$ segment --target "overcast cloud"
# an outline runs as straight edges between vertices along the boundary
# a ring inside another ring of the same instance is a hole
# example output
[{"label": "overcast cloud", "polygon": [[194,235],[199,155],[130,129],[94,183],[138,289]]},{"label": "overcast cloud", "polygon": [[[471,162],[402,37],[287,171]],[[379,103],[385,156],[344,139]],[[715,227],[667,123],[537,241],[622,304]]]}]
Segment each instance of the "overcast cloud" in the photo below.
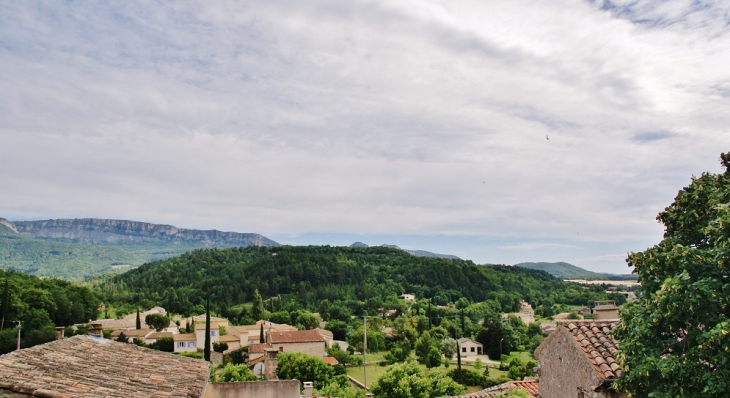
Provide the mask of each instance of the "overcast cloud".
[{"label": "overcast cloud", "polygon": [[705,171],[720,172],[719,153],[730,150],[730,4],[716,1],[438,1],[282,0],[254,2],[196,1],[162,2],[100,2],[20,1],[0,3],[0,182],[0,216],[13,220],[92,217],[136,220],[191,228],[257,232],[285,244],[390,244],[457,255],[481,263],[515,263],[525,261],[566,261],[592,270],[625,273],[625,253],[645,249],[661,240],[662,229],[654,218],[692,178]]}]

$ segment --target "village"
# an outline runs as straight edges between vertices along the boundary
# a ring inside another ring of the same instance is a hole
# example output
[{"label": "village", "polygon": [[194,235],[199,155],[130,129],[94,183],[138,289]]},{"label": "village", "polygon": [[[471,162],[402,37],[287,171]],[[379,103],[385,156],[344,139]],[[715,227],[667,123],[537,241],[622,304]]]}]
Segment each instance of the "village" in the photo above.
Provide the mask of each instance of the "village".
[{"label": "village", "polygon": [[[261,320],[252,325],[232,326],[227,319],[211,316],[207,325],[206,314],[172,320],[158,329],[138,324],[137,319],[168,315],[164,308],[155,307],[138,314],[130,314],[121,319],[101,319],[79,326],[89,333],[64,338],[64,327],[57,328],[57,339],[52,342],[13,352],[0,357],[0,397],[35,396],[39,397],[102,396],[118,397],[139,396],[166,397],[240,398],[271,397],[295,398],[316,396],[311,380],[278,380],[278,356],[284,353],[301,353],[321,359],[330,366],[338,366],[338,360],[327,353],[335,345],[348,345],[343,341],[336,341],[324,322],[318,328],[300,330],[293,326]],[[618,308],[614,301],[601,301],[592,308],[576,308],[574,312],[560,314],[540,326],[548,335],[534,352],[536,376],[513,380],[457,397],[502,397],[517,392],[532,398],[562,398],[566,397],[615,398],[627,396],[616,392],[611,386],[621,375],[621,369],[615,357],[618,346],[610,332],[619,323]],[[260,381],[236,382],[213,382],[210,376],[217,366],[230,362],[232,353],[246,351],[245,364]],[[488,357],[481,343],[471,336],[458,339],[459,366],[486,363],[486,367],[499,365],[499,361]],[[535,322],[534,310],[524,301],[521,310],[503,317],[516,316],[526,323]],[[162,340],[172,339],[173,352],[169,353],[143,347]],[[206,343],[206,329],[209,333],[210,363],[200,359]],[[347,376],[355,387],[368,390],[363,381]],[[402,295],[402,300],[415,301],[412,295]]]}]

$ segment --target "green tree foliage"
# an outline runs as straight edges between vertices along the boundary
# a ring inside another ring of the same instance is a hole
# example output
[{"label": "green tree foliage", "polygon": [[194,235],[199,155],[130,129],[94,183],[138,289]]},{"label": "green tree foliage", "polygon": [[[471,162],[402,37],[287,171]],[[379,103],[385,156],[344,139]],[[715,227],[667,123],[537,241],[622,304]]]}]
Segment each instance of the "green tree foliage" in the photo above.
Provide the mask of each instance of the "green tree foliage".
[{"label": "green tree foliage", "polygon": [[214,373],[213,378],[213,382],[232,382],[255,381],[258,379],[245,364],[234,364],[230,363],[225,365],[222,369]]},{"label": "green tree foliage", "polygon": [[639,301],[625,306],[621,313],[621,323],[614,334],[620,342],[620,356],[624,371],[617,386],[635,397],[725,397],[730,386],[730,268],[730,154],[722,154],[721,159],[726,172],[719,174],[705,173],[679,192],[672,204],[656,217],[665,227],[664,240],[643,252],[629,254],[628,262],[638,276],[641,287]]},{"label": "green tree foliage", "polygon": [[290,380],[295,379],[301,382],[306,381],[311,381],[316,389],[323,388],[329,384],[335,376],[335,372],[334,368],[318,357],[302,353],[290,353],[284,352],[278,356],[278,378],[284,380]]},{"label": "green tree foliage", "polygon": [[425,366],[429,369],[440,366],[442,357],[440,351],[435,346],[431,346],[428,354],[425,360]]},{"label": "green tree foliage", "polygon": [[485,384],[485,379],[483,375],[476,371],[468,369],[451,369],[445,374],[449,377],[455,381],[467,386],[476,386]]},{"label": "green tree foliage", "polygon": [[145,324],[159,332],[160,331],[168,327],[170,323],[170,318],[164,315],[156,313],[146,315],[145,320]]},{"label": "green tree foliage", "polygon": [[464,388],[453,380],[439,372],[431,372],[425,376],[416,362],[407,362],[405,363],[392,365],[386,371],[371,388],[375,396],[393,398],[432,398],[444,396],[454,396],[464,394]]},{"label": "green tree foliage", "polygon": [[457,347],[456,340],[449,338],[442,340],[439,349],[446,359],[451,360],[455,354]]},{"label": "green tree foliage", "polygon": [[264,309],[262,297],[259,293],[259,289],[254,289],[253,300],[252,315],[255,320],[262,320],[264,317]]},{"label": "green tree foliage", "polygon": [[225,342],[215,342],[211,345],[213,345],[213,351],[215,352],[222,353],[228,349],[228,344]]},{"label": "green tree foliage", "polygon": [[393,343],[388,353],[384,356],[387,362],[391,364],[398,362],[403,362],[410,357],[411,349],[411,342],[407,339],[403,339]]},{"label": "green tree foliage", "polygon": [[163,337],[158,339],[153,343],[146,346],[149,348],[154,349],[165,352],[174,352],[174,341],[172,337]]},{"label": "green tree foliage", "polygon": [[0,278],[3,282],[2,305],[5,321],[0,338],[0,355],[15,350],[17,337],[16,320],[22,321],[21,334],[21,349],[53,340],[55,335],[55,327],[87,322],[91,319],[96,319],[98,315],[98,299],[88,288],[79,286],[59,279],[47,278],[42,279],[14,271],[6,271],[0,270]]},{"label": "green tree foliage", "polygon": [[235,365],[244,364],[248,361],[249,356],[248,351],[249,347],[245,346],[231,352],[230,355],[231,363]]},{"label": "green tree foliage", "polygon": [[[523,268],[494,265],[479,266],[469,261],[416,257],[400,250],[381,247],[363,248],[328,247],[250,247],[198,250],[173,258],[146,264],[122,274],[89,281],[103,296],[103,301],[117,306],[147,300],[152,304],[161,304],[171,313],[192,314],[197,306],[203,306],[208,293],[220,309],[225,304],[230,308],[239,303],[252,302],[251,315],[256,321],[264,317],[263,301],[259,297],[277,297],[268,300],[276,311],[318,310],[323,299],[330,301],[326,308],[328,320],[337,319],[347,323],[351,316],[378,310],[372,306],[380,305],[401,309],[404,304],[392,299],[404,291],[413,292],[417,296],[454,302],[464,297],[465,315],[475,325],[479,315],[491,309],[508,311],[518,308],[522,300],[528,300],[534,305],[550,302],[584,305],[590,301],[607,299],[600,286],[585,288],[556,279],[545,272]],[[439,326],[438,319],[443,311],[432,306],[431,311],[434,325]],[[489,304],[470,312],[469,307],[486,300]],[[426,312],[428,303],[424,302],[421,312]],[[416,331],[420,324],[416,321],[412,326]]]},{"label": "green tree foliage", "polygon": [[335,340],[339,340],[343,341],[348,338],[348,333],[352,333],[352,328],[345,322],[337,320],[330,320],[325,324],[325,329],[331,331]]},{"label": "green tree foliage", "polygon": [[121,331],[116,340],[116,341],[120,342],[127,343],[129,342],[129,338],[122,332]]},{"label": "green tree foliage", "polygon": [[415,346],[415,352],[418,359],[420,363],[425,363],[431,349],[434,345],[431,339],[430,335],[427,331],[422,333],[422,334],[417,340]]},{"label": "green tree foliage", "polygon": [[346,376],[336,376],[332,381],[321,389],[317,390],[318,395],[324,397],[353,398],[365,398],[365,390],[353,388]]}]

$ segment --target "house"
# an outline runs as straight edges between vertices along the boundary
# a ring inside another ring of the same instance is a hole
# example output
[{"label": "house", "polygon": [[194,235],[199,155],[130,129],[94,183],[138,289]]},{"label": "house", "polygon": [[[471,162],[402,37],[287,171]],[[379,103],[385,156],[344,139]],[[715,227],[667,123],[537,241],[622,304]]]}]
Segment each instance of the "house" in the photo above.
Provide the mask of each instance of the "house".
[{"label": "house", "polygon": [[415,295],[411,294],[403,294],[399,296],[401,298],[408,302],[414,302],[415,300]]},{"label": "house", "polygon": [[123,332],[129,343],[133,343],[136,338],[144,342],[147,337],[152,334],[155,333],[155,329],[148,329],[147,328],[143,329],[116,330],[111,333],[110,337],[113,339],[117,339]]},{"label": "house", "polygon": [[203,361],[87,335],[79,335],[16,351],[0,356],[0,397],[107,397],[157,397],[161,396],[198,398],[202,396],[208,383],[209,364]]},{"label": "house", "polygon": [[614,320],[619,319],[619,310],[615,303],[615,300],[605,300],[603,301],[596,301],[596,305],[593,309],[593,320]]},{"label": "house", "polygon": [[483,346],[482,344],[471,339],[465,338],[460,338],[458,341],[461,352],[461,358],[467,358],[472,356],[483,355]]},{"label": "house", "polygon": [[150,344],[155,343],[158,339],[163,338],[172,338],[174,333],[170,332],[154,332],[145,336],[144,341],[145,344]]},{"label": "house", "polygon": [[241,342],[239,337],[235,335],[231,334],[227,334],[219,337],[219,342],[221,343],[225,343],[229,346],[228,347],[226,351],[227,352],[233,351],[238,349],[241,348]]},{"label": "house", "polygon": [[559,322],[555,331],[548,336],[535,352],[535,356],[538,360],[540,377],[539,392],[541,398],[563,398],[567,397],[590,398],[623,398],[627,396],[612,389],[612,383],[621,376],[622,370],[614,357],[619,346],[610,333],[619,321],[576,320],[568,322]]},{"label": "house", "polygon": [[197,339],[196,335],[192,333],[186,334],[173,334],[174,352],[197,352]]},{"label": "house", "polygon": [[521,308],[519,312],[513,313],[507,313],[501,315],[505,319],[512,315],[516,316],[521,319],[524,324],[529,324],[535,322],[534,311],[529,303],[522,301],[521,304]]},{"label": "house", "polygon": [[511,381],[491,387],[479,391],[456,397],[447,397],[450,398],[482,398],[503,397],[504,394],[516,389],[520,389],[525,391],[527,396],[531,398],[538,398],[538,379],[534,378],[527,378],[522,381]]},{"label": "house", "polygon": [[[212,350],[212,343],[218,343],[220,338],[220,326],[228,328],[228,320],[218,321],[211,321],[210,332],[210,349]],[[206,324],[205,322],[195,323],[195,333],[197,340],[197,347],[203,349],[205,346],[205,338]]]},{"label": "house", "polygon": [[271,331],[267,337],[267,343],[273,348],[281,352],[299,352],[304,353],[322,358],[325,357],[325,339],[315,330],[300,330],[295,331]]},{"label": "house", "polygon": [[316,329],[315,329],[322,337],[324,339],[326,348],[330,348],[332,346],[334,339],[333,332],[330,331],[325,329],[318,328]]}]

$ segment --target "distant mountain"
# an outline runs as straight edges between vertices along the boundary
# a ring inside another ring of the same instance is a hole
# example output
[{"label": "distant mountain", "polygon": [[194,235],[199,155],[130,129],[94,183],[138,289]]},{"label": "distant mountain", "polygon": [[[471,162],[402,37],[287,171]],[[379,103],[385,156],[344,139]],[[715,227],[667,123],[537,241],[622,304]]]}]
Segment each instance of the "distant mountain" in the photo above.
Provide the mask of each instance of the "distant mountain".
[{"label": "distant mountain", "polygon": [[0,268],[13,269],[29,274],[39,276],[59,277],[67,279],[82,279],[89,276],[112,271],[125,271],[144,262],[142,258],[119,247],[61,242],[45,241],[24,237],[8,226],[6,220],[0,218]]},{"label": "distant mountain", "polygon": [[[255,233],[222,232],[215,230],[199,230],[178,228],[173,226],[122,220],[98,219],[62,219],[35,221],[9,221],[0,217],[0,226],[3,230],[0,236],[0,267],[13,268],[41,276],[55,276],[76,279],[124,267],[134,267],[144,263],[176,256],[196,249],[217,247],[262,246],[280,246],[277,242]],[[58,258],[56,252],[68,254]],[[19,251],[17,246],[20,242],[23,249]]]},{"label": "distant mountain", "polygon": [[629,274],[621,275],[592,272],[568,263],[562,262],[549,263],[547,262],[527,262],[523,263],[515,264],[515,266],[537,270],[545,271],[554,276],[563,280],[572,279],[599,280],[636,280],[638,276]]},{"label": "distant mountain", "polygon": [[[413,250],[403,249],[396,245],[383,244],[381,247],[384,247],[401,250],[418,257],[442,258],[451,259],[460,259],[459,257],[452,255],[433,253],[428,251],[420,250]],[[366,244],[361,242],[356,242],[348,247],[355,248],[366,248],[370,247]]]}]

